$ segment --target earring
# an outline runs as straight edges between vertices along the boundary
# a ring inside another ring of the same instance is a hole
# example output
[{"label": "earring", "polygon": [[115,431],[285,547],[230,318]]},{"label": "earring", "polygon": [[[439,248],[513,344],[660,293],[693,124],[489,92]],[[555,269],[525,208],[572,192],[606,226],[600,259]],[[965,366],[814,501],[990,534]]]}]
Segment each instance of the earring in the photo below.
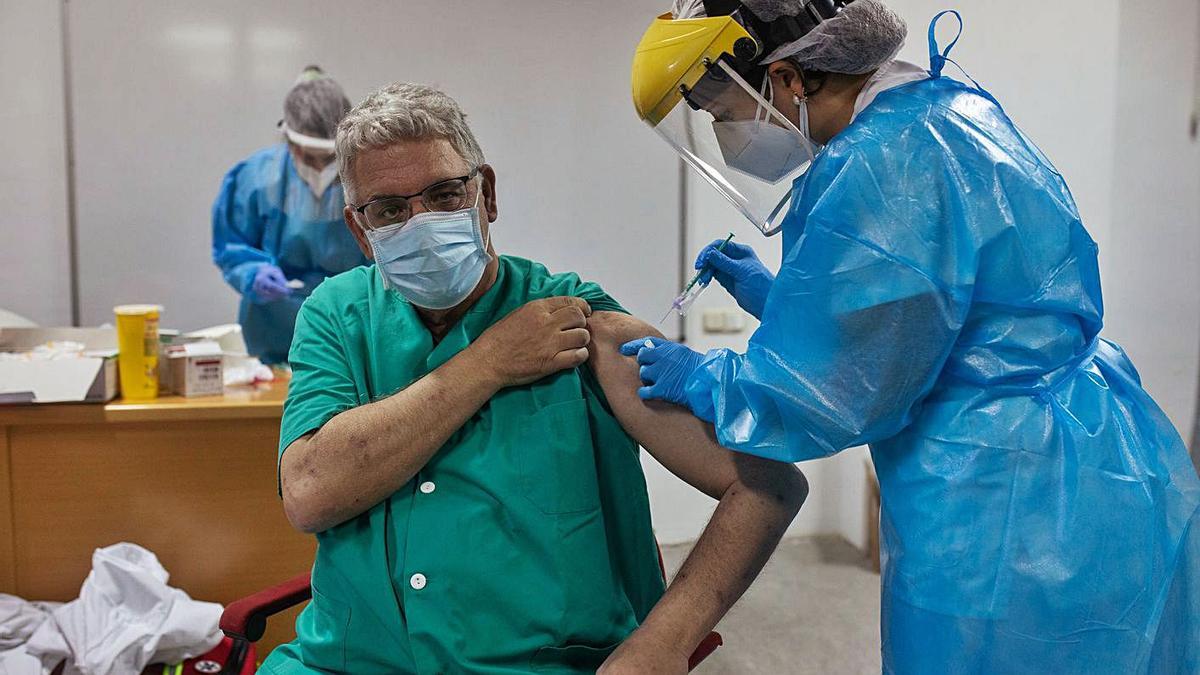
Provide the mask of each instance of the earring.
[{"label": "earring", "polygon": [[793,94],[793,101],[795,106],[798,107],[801,105],[802,101],[798,94]]}]

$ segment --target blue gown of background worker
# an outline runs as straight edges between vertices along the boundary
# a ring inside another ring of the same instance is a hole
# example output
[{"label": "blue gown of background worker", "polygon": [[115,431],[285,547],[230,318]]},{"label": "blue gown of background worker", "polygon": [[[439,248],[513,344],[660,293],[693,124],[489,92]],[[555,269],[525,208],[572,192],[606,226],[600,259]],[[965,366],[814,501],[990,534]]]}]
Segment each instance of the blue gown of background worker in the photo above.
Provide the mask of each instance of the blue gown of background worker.
[{"label": "blue gown of background worker", "polygon": [[[310,66],[285,98],[284,133],[289,141],[260,150],[232,168],[225,177],[213,208],[213,259],[227,281],[241,296],[239,319],[249,353],[268,363],[286,363],[298,310],[306,297],[326,278],[366,263],[364,256],[343,224],[344,191],[337,179],[331,145],[338,121],[351,106],[339,85]],[[323,172],[297,160],[295,156],[313,152],[297,142],[331,146],[323,160],[330,162]],[[292,288],[287,281],[300,281],[304,286]]]},{"label": "blue gown of background worker", "polygon": [[704,355],[656,338],[653,349],[632,341],[623,349],[643,363],[643,397],[676,401],[714,424],[721,444],[739,451],[786,462],[813,459],[869,443],[882,491],[882,628],[885,672],[1200,673],[1200,483],[1178,432],[1140,384],[1139,375],[1120,347],[1099,337],[1103,312],[1096,251],[1061,175],[1017,128],[990,94],[940,75],[947,55],[938,53],[930,26],[931,77],[885,91],[818,155],[808,171],[796,180],[782,232],[784,259],[774,282],[747,246],[724,257],[710,245],[700,256],[746,308],[761,308],[761,323],[744,354],[721,348]]}]

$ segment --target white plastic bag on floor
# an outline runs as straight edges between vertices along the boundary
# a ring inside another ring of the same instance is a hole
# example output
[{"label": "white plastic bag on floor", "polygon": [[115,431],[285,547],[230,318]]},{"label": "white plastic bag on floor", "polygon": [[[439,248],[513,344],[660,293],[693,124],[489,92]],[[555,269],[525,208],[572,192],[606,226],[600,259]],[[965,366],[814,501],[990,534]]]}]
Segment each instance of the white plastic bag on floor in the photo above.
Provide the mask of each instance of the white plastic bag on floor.
[{"label": "white plastic bag on floor", "polygon": [[45,670],[40,660],[26,652],[24,645],[41,625],[50,619],[51,611],[62,603],[30,602],[15,596],[0,594],[0,675],[43,675]]},{"label": "white plastic bag on floor", "polygon": [[36,657],[29,655],[23,647],[17,647],[9,650],[0,652],[0,675],[45,675],[51,671],[43,666],[42,662]]},{"label": "white plastic bag on floor", "polygon": [[8,650],[24,644],[41,624],[49,618],[52,610],[58,607],[63,603],[39,602],[31,602],[12,595],[0,594],[0,651]]},{"label": "white plastic bag on floor", "polygon": [[175,663],[206,652],[220,643],[221,633],[218,626],[222,608],[219,604],[194,601],[184,592],[166,585],[169,575],[152,552],[133,544],[121,543],[94,551],[92,571],[84,582],[78,599],[55,609],[25,645],[26,650],[49,668],[66,658],[65,675],[125,675],[138,673],[148,664],[154,662]]}]

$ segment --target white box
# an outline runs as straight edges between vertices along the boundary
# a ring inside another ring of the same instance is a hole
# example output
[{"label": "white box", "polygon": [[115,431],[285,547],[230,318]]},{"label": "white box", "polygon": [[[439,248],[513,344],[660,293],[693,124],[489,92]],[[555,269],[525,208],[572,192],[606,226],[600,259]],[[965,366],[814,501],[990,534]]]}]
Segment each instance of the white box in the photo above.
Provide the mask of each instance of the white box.
[{"label": "white box", "polygon": [[117,337],[114,329],[82,328],[40,328],[0,328],[0,352],[26,352],[51,341],[66,341],[82,343],[86,348],[82,357],[52,360],[0,360],[0,405],[13,404],[37,404],[67,402],[106,402],[116,397],[118,390],[117,363]]},{"label": "white box", "polygon": [[224,393],[223,367],[223,351],[217,342],[203,341],[169,346],[165,349],[170,373],[169,380],[174,393],[187,397],[213,395],[220,395]]}]

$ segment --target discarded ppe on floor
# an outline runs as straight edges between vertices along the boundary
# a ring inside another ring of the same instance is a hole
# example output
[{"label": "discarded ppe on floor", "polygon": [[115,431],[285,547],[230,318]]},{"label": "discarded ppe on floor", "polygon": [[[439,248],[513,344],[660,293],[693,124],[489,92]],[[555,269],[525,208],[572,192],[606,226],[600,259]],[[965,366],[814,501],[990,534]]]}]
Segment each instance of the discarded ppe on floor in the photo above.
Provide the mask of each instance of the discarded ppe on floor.
[{"label": "discarded ppe on floor", "polygon": [[211,650],[221,639],[219,624],[222,608],[220,604],[195,601],[184,592],[168,585],[169,575],[152,552],[131,543],[119,543],[93,552],[93,568],[83,584],[78,599],[55,607],[37,603],[15,606],[15,598],[0,605],[0,648],[10,648],[0,653],[0,675],[46,675],[64,661],[64,675],[123,675],[140,672],[148,663],[176,663]]}]

